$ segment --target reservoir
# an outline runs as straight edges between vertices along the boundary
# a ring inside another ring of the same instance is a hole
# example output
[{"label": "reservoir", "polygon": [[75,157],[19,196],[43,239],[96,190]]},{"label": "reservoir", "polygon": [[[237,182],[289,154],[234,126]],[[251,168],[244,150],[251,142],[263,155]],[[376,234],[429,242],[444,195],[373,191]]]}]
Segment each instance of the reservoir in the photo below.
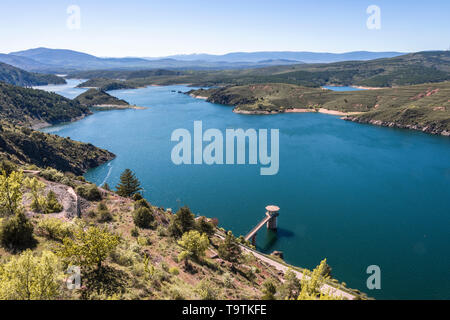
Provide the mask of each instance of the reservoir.
[{"label": "reservoir", "polygon": [[[325,257],[331,266],[333,277],[376,298],[385,299],[450,299],[450,138],[430,135],[419,132],[365,125],[344,121],[334,116],[316,113],[281,114],[265,116],[234,114],[231,107],[209,103],[180,93],[192,89],[184,86],[168,86],[108,92],[137,106],[148,107],[144,110],[123,110],[98,112],[80,121],[45,129],[45,131],[96,145],[109,150],[117,155],[116,159],[87,173],[86,178],[100,185],[106,182],[111,186],[117,185],[122,170],[129,168],[135,172],[145,190],[144,196],[155,205],[175,210],[186,204],[196,214],[218,218],[221,227],[232,230],[236,236],[245,235],[264,217],[266,206],[272,204],[281,207],[277,233],[263,229],[258,233],[257,248],[264,252],[283,251],[286,262],[312,269]],[[271,176],[261,176],[258,165],[175,165],[171,160],[171,152],[176,143],[171,141],[172,131],[182,128],[192,131],[194,121],[202,120],[204,130],[212,128],[223,132],[227,129],[279,129],[279,173]],[[380,266],[381,273],[381,290],[367,290],[367,268],[372,265]],[[79,81],[71,81],[69,86],[50,89],[69,97],[84,90],[73,88]]]}]

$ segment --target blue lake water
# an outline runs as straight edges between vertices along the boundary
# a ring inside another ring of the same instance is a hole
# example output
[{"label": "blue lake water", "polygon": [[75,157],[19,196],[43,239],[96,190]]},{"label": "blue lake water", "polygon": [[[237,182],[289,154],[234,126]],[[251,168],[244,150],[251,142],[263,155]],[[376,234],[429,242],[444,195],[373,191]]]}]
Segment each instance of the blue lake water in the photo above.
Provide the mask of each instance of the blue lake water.
[{"label": "blue lake water", "polygon": [[[259,250],[269,253],[275,250],[283,251],[287,262],[312,269],[324,257],[332,267],[334,277],[376,298],[391,299],[450,299],[450,138],[427,135],[419,132],[378,127],[347,122],[333,116],[311,113],[258,116],[233,114],[230,107],[208,103],[173,91],[186,91],[191,89],[183,86],[171,86],[109,92],[115,96],[148,109],[100,112],[74,123],[50,128],[46,131],[106,148],[117,155],[116,159],[87,173],[85,177],[98,184],[116,185],[123,170],[128,167],[135,171],[145,190],[145,195],[153,204],[174,209],[186,204],[197,214],[218,218],[222,227],[232,230],[235,235],[245,235],[264,215],[264,207],[270,203],[281,207],[278,234],[264,230],[259,231],[257,245]],[[242,165],[173,165],[170,152],[176,143],[170,140],[174,129],[185,128],[192,132],[195,120],[202,120],[204,129],[217,128],[224,132],[226,128],[280,129],[280,171],[275,176],[260,176],[260,166]],[[371,265],[378,265],[381,269],[381,290],[368,290],[366,268]],[[69,87],[67,95],[72,96],[73,92]]]}]

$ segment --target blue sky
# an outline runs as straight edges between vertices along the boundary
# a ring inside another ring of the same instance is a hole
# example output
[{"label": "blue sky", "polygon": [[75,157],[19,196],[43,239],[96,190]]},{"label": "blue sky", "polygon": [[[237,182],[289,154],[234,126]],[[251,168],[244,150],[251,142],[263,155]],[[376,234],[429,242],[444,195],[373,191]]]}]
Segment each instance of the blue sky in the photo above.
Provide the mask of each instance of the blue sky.
[{"label": "blue sky", "polygon": [[[311,1],[293,0],[268,1],[264,0],[167,0],[163,1],[143,0],[94,0],[42,0],[36,1],[2,0],[0,4],[0,52],[4,53],[36,47],[63,48],[77,50],[101,56],[142,56],[151,57],[185,53],[208,53],[219,54],[238,51],[296,51],[343,52],[359,50],[408,52],[426,50],[442,50],[450,48],[450,0],[409,1],[401,0],[332,0]],[[381,30],[369,30],[365,24],[369,16],[365,11],[369,5],[377,5],[381,11]],[[70,5],[77,5],[81,9],[80,30],[70,30],[66,23],[68,18],[67,9]]]}]

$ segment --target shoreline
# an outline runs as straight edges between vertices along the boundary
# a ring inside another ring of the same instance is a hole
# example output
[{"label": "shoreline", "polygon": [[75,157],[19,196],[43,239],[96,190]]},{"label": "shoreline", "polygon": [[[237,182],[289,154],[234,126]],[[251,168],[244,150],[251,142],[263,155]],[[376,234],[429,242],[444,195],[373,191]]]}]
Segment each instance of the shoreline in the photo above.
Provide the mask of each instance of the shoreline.
[{"label": "shoreline", "polygon": [[293,113],[319,113],[337,116],[350,116],[360,114],[363,112],[343,112],[335,110],[331,110],[323,108],[316,109],[302,108],[296,108],[274,111],[258,110],[252,111],[254,110],[241,110],[234,108],[232,112],[237,114],[258,115],[268,115],[272,114]]}]

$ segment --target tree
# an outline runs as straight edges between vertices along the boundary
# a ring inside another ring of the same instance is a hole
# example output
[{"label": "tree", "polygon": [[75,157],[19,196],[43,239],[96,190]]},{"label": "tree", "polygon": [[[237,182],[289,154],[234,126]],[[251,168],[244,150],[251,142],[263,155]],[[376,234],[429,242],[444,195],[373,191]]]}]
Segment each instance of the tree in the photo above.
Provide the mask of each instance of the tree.
[{"label": "tree", "polygon": [[282,294],[284,299],[292,299],[296,298],[299,294],[301,289],[301,283],[296,274],[290,269],[288,269],[285,274],[284,276],[284,280],[285,280],[282,286],[281,287]]},{"label": "tree", "polygon": [[42,193],[45,187],[45,185],[43,182],[39,180],[35,177],[31,178],[26,178],[24,181],[24,185],[28,188],[29,188],[33,199],[31,204],[31,208],[36,212],[40,213],[45,211],[45,197],[42,196]]},{"label": "tree", "polygon": [[231,231],[228,231],[228,232],[223,242],[219,245],[218,249],[218,253],[219,257],[234,264],[234,263],[238,262],[241,256],[241,248],[237,242]]},{"label": "tree", "polygon": [[130,197],[141,190],[140,183],[133,172],[129,169],[125,169],[125,171],[121,174],[120,179],[120,183],[116,186],[117,191],[117,195],[118,194],[123,197]]},{"label": "tree", "polygon": [[32,250],[27,250],[19,256],[13,258],[7,263],[0,266],[0,300],[46,300],[55,299],[59,297],[61,293],[61,287],[63,276],[60,263],[56,255],[49,251],[43,251],[41,256],[33,256]]},{"label": "tree", "polygon": [[21,249],[25,248],[30,247],[34,244],[35,240],[33,237],[33,232],[34,228],[31,222],[27,218],[23,212],[19,211],[15,215],[14,217],[7,218],[3,221],[0,227],[0,244],[4,247],[10,249]]},{"label": "tree", "polygon": [[275,300],[275,295],[277,290],[276,287],[272,281],[267,281],[263,283],[263,287],[262,291],[263,293],[262,300]]},{"label": "tree", "polygon": [[201,218],[197,219],[196,226],[196,228],[199,232],[207,234],[209,237],[215,234],[215,225],[207,220],[205,217],[199,217]]},{"label": "tree", "polygon": [[106,229],[97,227],[90,227],[86,230],[79,226],[74,233],[74,239],[66,238],[63,240],[63,244],[57,253],[68,262],[81,267],[94,267],[98,271],[100,271],[103,263],[109,255],[119,245],[119,237],[111,233]]},{"label": "tree", "polygon": [[174,216],[173,215],[168,228],[169,232],[173,237],[177,238],[181,237],[185,233],[195,229],[195,217],[194,215],[187,206],[186,206],[179,209],[177,213]]},{"label": "tree", "polygon": [[301,282],[301,289],[297,299],[300,300],[330,300],[339,299],[339,297],[333,295],[326,292],[323,292],[322,287],[326,282],[329,278],[329,276],[323,276],[327,270],[327,263],[325,258],[312,272],[306,270],[303,278]]},{"label": "tree", "polygon": [[190,257],[194,259],[198,259],[206,254],[205,252],[209,245],[209,240],[207,234],[202,234],[195,230],[191,230],[183,235],[181,240],[178,241],[178,244],[184,248],[184,251],[181,252],[179,256],[179,260],[185,260]]},{"label": "tree", "polygon": [[58,202],[55,192],[51,191],[48,192],[45,204],[45,212],[48,213],[58,213],[62,211],[63,210],[63,206]]},{"label": "tree", "polygon": [[134,211],[133,216],[134,223],[137,227],[142,228],[149,228],[151,227],[151,223],[154,221],[154,217],[152,212],[149,208],[145,207],[140,207],[140,208]]},{"label": "tree", "polygon": [[6,171],[2,171],[2,173],[0,176],[0,216],[3,215],[9,216],[13,215],[20,210],[23,196],[21,189],[23,185],[23,173],[21,172],[13,171],[8,175]]}]

